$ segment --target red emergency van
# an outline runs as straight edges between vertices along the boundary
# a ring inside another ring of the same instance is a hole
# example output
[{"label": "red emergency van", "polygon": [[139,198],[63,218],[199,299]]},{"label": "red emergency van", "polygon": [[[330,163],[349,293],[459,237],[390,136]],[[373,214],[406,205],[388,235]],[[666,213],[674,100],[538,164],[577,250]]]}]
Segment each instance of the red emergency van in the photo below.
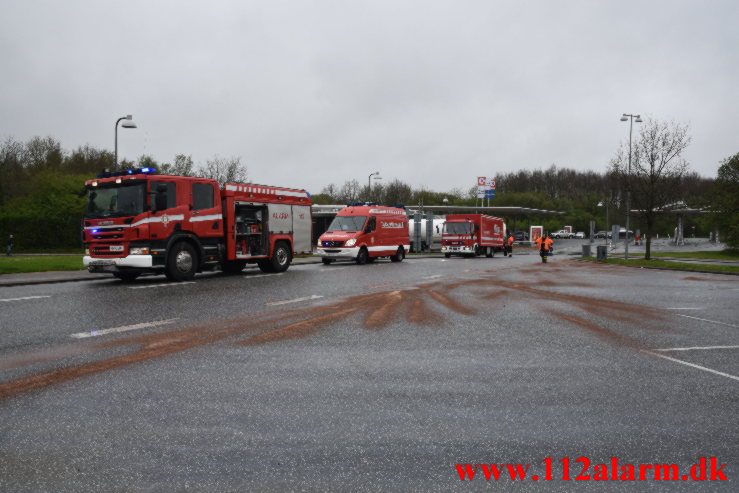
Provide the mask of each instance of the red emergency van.
[{"label": "red emergency van", "polygon": [[442,238],[442,251],[447,259],[452,255],[475,256],[484,254],[488,257],[493,257],[495,252],[503,249],[505,234],[505,225],[503,219],[481,214],[455,214],[446,216]]},{"label": "red emergency van", "polygon": [[401,262],[410,248],[408,229],[408,219],[405,209],[398,207],[387,207],[374,204],[350,204],[338,212],[328,229],[318,240],[318,252],[324,264],[329,264],[337,260],[354,260],[361,265],[381,257],[389,257],[392,262]]}]

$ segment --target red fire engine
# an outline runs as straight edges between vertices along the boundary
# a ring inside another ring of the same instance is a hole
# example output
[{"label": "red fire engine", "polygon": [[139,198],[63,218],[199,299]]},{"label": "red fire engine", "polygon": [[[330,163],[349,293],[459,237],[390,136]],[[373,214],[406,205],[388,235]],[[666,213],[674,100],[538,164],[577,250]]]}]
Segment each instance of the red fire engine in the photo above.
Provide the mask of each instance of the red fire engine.
[{"label": "red fire engine", "polygon": [[496,251],[502,251],[504,244],[505,227],[503,219],[481,214],[454,214],[446,216],[442,238],[442,251],[447,259],[452,255],[475,256],[484,254],[488,257],[493,257]]},{"label": "red fire engine", "polygon": [[197,272],[219,268],[228,273],[240,272],[247,263],[256,263],[264,272],[281,272],[287,270],[295,253],[311,253],[312,246],[311,196],[304,190],[249,184],[226,183],[222,188],[212,179],[177,176],[155,175],[152,167],[105,174],[86,182],[88,204],[83,227],[83,240],[85,247],[83,262],[90,272],[108,272],[125,281],[132,281],[145,272],[163,273],[172,281],[191,280]]},{"label": "red fire engine", "polygon": [[363,204],[351,204],[339,211],[327,230],[318,240],[318,252],[324,264],[329,264],[338,259],[354,259],[358,265],[371,262],[380,257],[389,257],[392,262],[401,262],[410,247],[407,215],[405,209],[397,207],[389,207],[361,203]]}]

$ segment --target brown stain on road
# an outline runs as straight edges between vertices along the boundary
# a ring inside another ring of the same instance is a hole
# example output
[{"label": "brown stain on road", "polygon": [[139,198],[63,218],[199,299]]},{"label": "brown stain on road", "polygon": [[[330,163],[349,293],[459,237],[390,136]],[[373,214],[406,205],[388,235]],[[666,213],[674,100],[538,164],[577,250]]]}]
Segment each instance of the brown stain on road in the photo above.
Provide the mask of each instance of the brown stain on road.
[{"label": "brown stain on road", "polygon": [[[530,298],[560,302],[569,306],[574,305],[589,313],[609,318],[616,317],[633,323],[659,319],[662,315],[658,310],[638,305],[546,290],[536,287],[539,283],[504,282],[504,291],[502,281],[489,277],[476,279],[440,281],[418,285],[413,289],[384,291],[351,296],[330,304],[310,305],[306,308],[273,311],[178,329],[120,338],[98,344],[78,343],[84,352],[130,346],[134,347],[129,353],[97,361],[46,371],[0,384],[0,399],[103,372],[185,351],[192,348],[230,339],[248,337],[234,343],[239,345],[252,346],[308,337],[333,328],[337,322],[364,314],[362,325],[366,330],[381,330],[389,325],[405,310],[405,320],[422,325],[441,325],[444,316],[428,306],[431,300],[434,308],[442,307],[448,311],[468,316],[475,315],[478,311],[454,298],[452,292],[460,288],[468,288],[473,292],[465,297],[471,300],[494,300],[504,295],[508,298],[516,294],[519,301],[526,301],[520,294],[527,294]],[[620,346],[639,347],[638,342],[589,321],[561,311],[542,308],[551,314],[581,327],[605,340]],[[62,357],[70,351],[69,344],[63,344]],[[27,361],[35,363],[41,360],[29,355]],[[44,356],[51,357],[56,353],[52,351]],[[490,304],[482,304],[485,308],[490,309]]]}]

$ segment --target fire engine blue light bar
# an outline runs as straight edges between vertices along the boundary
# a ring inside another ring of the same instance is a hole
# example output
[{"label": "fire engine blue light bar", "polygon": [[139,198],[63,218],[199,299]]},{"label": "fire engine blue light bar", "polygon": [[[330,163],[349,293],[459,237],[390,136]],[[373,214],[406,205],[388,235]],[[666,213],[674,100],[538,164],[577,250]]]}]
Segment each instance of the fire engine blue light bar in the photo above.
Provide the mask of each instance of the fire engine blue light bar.
[{"label": "fire engine blue light bar", "polygon": [[110,172],[107,171],[103,173],[97,175],[97,178],[104,178],[120,176],[125,175],[139,174],[154,173],[157,171],[156,168],[146,167],[140,168],[132,169],[124,171]]}]

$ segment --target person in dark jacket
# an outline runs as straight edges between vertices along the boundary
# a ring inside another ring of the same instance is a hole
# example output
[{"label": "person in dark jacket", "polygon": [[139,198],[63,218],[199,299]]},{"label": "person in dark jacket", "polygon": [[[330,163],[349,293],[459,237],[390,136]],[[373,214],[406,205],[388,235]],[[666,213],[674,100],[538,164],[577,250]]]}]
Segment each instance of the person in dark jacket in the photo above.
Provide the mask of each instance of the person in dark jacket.
[{"label": "person in dark jacket", "polygon": [[14,244],[14,237],[11,233],[7,239],[6,248],[6,253],[7,257],[12,255],[12,251]]}]

